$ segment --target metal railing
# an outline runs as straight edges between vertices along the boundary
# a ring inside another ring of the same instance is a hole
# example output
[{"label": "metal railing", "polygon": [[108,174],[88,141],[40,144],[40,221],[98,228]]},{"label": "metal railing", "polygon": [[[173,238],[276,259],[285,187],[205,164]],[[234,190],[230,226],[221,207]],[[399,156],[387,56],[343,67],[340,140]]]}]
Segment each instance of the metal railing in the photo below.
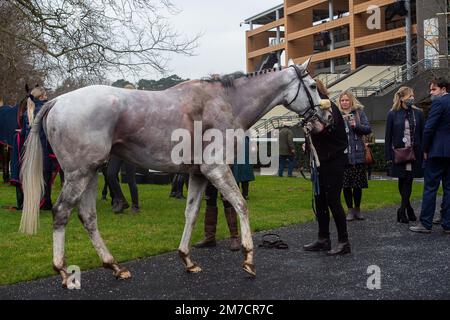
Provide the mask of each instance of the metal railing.
[{"label": "metal railing", "polygon": [[[361,85],[348,88],[358,97],[365,97],[382,94],[387,89],[392,88],[392,86],[400,85],[408,80],[408,71],[410,71],[413,78],[423,71],[430,69],[438,68],[444,61],[449,61],[449,57],[440,57],[435,59],[422,59],[414,64],[408,69],[406,65],[400,66],[395,68],[386,73],[384,71],[376,75],[370,79],[362,83]],[[337,100],[342,90],[338,91],[335,91],[330,94],[330,98],[333,102]]]},{"label": "metal railing", "polygon": [[250,129],[251,135],[252,137],[263,136],[275,129],[280,128],[282,124],[290,126],[297,125],[300,120],[299,115],[284,115],[282,116],[275,116],[268,119],[254,127]]},{"label": "metal railing", "polygon": [[319,78],[324,84],[327,87],[332,83],[338,80],[339,80],[348,74],[351,70],[350,68],[346,68],[339,73],[322,73],[315,76],[314,78]]}]

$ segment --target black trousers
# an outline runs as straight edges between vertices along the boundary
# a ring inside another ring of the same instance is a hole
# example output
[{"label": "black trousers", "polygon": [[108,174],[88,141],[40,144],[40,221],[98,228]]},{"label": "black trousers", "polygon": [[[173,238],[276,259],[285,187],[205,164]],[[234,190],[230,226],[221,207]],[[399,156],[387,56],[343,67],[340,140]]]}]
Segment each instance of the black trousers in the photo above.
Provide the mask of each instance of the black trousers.
[{"label": "black trousers", "polygon": [[398,179],[398,186],[399,192],[401,196],[401,207],[404,209],[411,207],[410,199],[412,191],[413,181],[414,177],[413,176],[412,171],[406,171],[404,177]]},{"label": "black trousers", "polygon": [[346,168],[342,165],[334,165],[323,163],[319,170],[320,194],[315,197],[315,201],[317,213],[317,219],[319,226],[319,239],[328,239],[330,236],[329,228],[330,220],[330,210],[332,214],[337,228],[339,242],[344,242],[348,241],[347,225],[345,212],[341,203],[341,195],[343,183],[344,169]]},{"label": "black trousers", "polygon": [[354,208],[360,208],[360,206],[362,198],[362,189],[360,188],[344,188],[343,191],[346,204],[349,209]]},{"label": "black trousers", "polygon": [[[208,183],[207,187],[205,191],[205,197],[207,206],[216,207],[217,207],[218,191],[216,187],[211,183]],[[224,208],[229,208],[233,206],[227,201],[222,199],[222,200]]]},{"label": "black trousers", "polygon": [[125,167],[128,185],[130,190],[131,197],[133,206],[139,207],[138,195],[138,191],[136,182],[135,177],[136,167],[128,163],[117,157],[112,156],[108,164],[107,175],[108,184],[110,188],[112,195],[113,201],[117,201],[119,199],[125,200],[125,196],[124,196],[120,186],[119,181],[118,175],[122,164],[125,164]]}]

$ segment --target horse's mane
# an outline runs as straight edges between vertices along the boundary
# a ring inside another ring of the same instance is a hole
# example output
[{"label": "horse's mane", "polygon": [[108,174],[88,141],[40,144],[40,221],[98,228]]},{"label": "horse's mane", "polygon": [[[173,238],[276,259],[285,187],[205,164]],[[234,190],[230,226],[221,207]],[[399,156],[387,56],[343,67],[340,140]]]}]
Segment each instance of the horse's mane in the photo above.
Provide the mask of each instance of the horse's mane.
[{"label": "horse's mane", "polygon": [[244,73],[239,71],[240,72],[235,72],[230,74],[222,75],[211,75],[207,77],[200,80],[203,81],[211,83],[218,82],[222,84],[225,88],[230,88],[234,87],[234,81],[237,79],[242,78],[248,76]]},{"label": "horse's mane", "polygon": [[212,83],[218,82],[222,84],[223,87],[228,88],[233,88],[235,80],[245,77],[248,78],[253,77],[271,72],[279,71],[283,69],[281,67],[279,68],[275,68],[267,69],[251,73],[245,73],[240,71],[229,74],[223,75],[217,75],[215,74],[205,78],[201,79],[201,81]]}]

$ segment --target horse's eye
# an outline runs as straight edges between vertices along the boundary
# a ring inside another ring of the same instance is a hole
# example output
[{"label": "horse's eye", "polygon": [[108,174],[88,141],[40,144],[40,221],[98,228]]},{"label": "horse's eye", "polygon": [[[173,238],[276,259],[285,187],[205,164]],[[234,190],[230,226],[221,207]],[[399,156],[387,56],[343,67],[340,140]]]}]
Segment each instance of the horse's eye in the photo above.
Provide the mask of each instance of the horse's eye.
[{"label": "horse's eye", "polygon": [[317,85],[316,84],[312,84],[311,87],[312,90],[317,90]]}]

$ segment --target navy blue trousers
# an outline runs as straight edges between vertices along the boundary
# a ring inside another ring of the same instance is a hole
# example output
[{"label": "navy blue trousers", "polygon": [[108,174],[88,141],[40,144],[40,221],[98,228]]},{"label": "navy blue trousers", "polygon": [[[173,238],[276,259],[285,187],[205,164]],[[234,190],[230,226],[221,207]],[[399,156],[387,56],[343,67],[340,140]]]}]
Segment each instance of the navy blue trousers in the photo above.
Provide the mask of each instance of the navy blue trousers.
[{"label": "navy blue trousers", "polygon": [[423,226],[428,229],[432,229],[432,222],[436,207],[436,199],[441,180],[442,182],[444,193],[442,207],[442,227],[446,230],[450,230],[450,158],[430,158],[425,162],[424,179],[424,187],[422,205],[420,220]]}]

